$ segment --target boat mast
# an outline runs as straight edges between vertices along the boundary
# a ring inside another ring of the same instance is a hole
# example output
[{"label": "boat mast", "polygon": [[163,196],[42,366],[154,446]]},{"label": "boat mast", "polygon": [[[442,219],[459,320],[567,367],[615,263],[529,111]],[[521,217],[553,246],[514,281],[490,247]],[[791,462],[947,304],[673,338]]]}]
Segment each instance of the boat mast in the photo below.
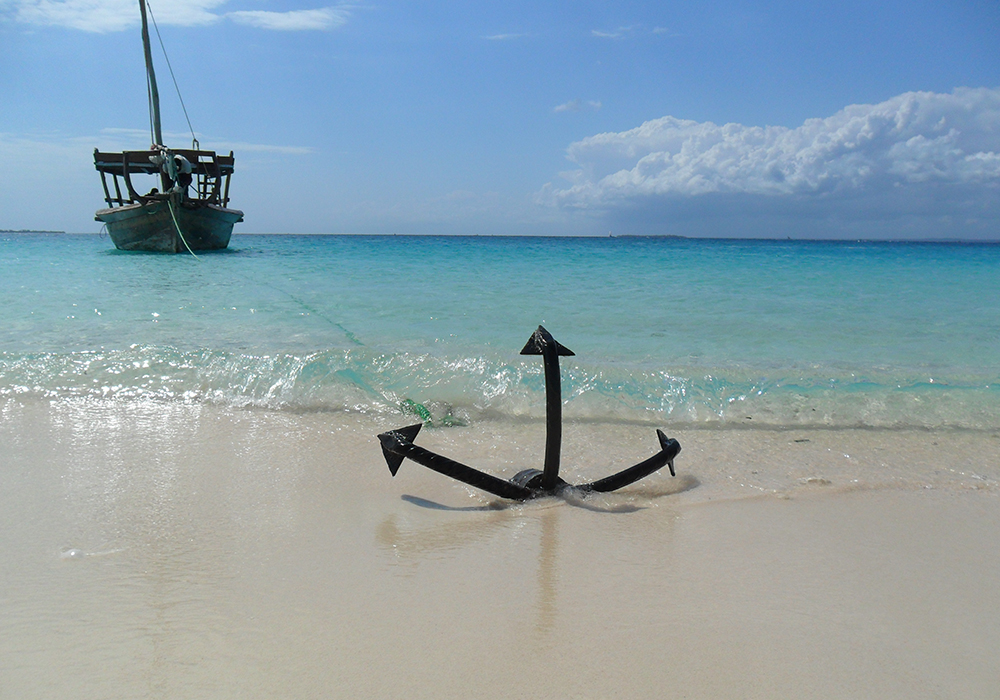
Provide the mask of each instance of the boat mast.
[{"label": "boat mast", "polygon": [[142,36],[149,92],[151,119],[152,117],[154,146],[164,146],[161,132],[160,109],[157,85],[152,59],[146,12],[145,0],[139,0],[142,24]]}]

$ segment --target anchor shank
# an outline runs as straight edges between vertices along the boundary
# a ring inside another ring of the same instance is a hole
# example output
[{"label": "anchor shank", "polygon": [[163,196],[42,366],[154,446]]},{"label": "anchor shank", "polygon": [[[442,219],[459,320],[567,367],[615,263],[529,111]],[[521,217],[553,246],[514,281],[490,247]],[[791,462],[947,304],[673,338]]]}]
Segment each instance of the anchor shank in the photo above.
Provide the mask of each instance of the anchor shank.
[{"label": "anchor shank", "polygon": [[562,421],[561,380],[557,348],[554,341],[544,344],[543,357],[546,391],[546,438],[542,484],[542,488],[548,490],[554,489],[558,482],[558,475],[560,463]]},{"label": "anchor shank", "polygon": [[542,479],[540,485],[542,489],[552,491],[559,483],[558,475],[560,458],[562,417],[561,384],[559,364],[559,356],[573,356],[573,352],[556,341],[546,329],[540,325],[530,338],[522,350],[521,355],[541,355],[543,360],[546,394],[546,444]]}]

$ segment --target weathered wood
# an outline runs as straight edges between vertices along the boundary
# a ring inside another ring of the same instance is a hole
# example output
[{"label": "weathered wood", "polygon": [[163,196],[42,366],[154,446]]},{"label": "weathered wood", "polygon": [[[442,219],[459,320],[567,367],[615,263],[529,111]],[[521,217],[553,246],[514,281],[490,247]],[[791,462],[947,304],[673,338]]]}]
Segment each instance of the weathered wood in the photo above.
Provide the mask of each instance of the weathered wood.
[{"label": "weathered wood", "polygon": [[226,249],[230,240],[234,224],[242,220],[243,212],[211,205],[200,205],[189,203],[175,206],[174,216],[171,215],[170,204],[166,199],[158,199],[142,204],[132,204],[100,210],[95,215],[95,219],[105,223],[112,241],[119,250],[177,253],[186,252],[186,248],[176,230],[179,224],[188,246],[195,251]]},{"label": "weathered wood", "polygon": [[108,188],[106,180],[106,175],[102,171],[101,176],[101,180],[105,195],[105,199],[109,207],[113,205],[113,201]]},{"label": "weathered wood", "polygon": [[[132,173],[156,174],[160,172],[160,166],[150,161],[149,158],[159,155],[159,151],[102,152],[95,150],[94,156],[95,168],[99,171],[123,176],[122,164],[124,153],[128,153],[129,169]],[[213,151],[181,149],[170,149],[171,153],[185,157],[192,165],[192,174],[205,175],[213,177],[234,173],[234,158],[232,154],[228,156],[219,156]],[[208,160],[202,161],[202,156]]]}]

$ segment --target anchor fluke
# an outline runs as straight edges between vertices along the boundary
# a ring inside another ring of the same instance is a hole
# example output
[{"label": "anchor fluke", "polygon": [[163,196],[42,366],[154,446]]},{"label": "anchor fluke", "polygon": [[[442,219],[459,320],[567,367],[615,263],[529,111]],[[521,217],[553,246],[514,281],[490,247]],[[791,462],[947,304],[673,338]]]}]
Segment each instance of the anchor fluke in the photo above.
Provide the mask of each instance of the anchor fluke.
[{"label": "anchor fluke", "polygon": [[525,500],[535,497],[539,494],[518,484],[495,477],[416,445],[412,441],[419,431],[421,424],[416,424],[408,427],[385,432],[378,435],[390,471],[395,474],[404,458],[410,459],[432,470],[498,496],[516,500]]},{"label": "anchor fluke", "polygon": [[681,449],[679,442],[675,439],[666,437],[662,430],[658,429],[656,430],[661,447],[663,452],[673,451],[673,456],[666,462],[672,477],[676,476],[674,465],[674,459]]},{"label": "anchor fluke", "polygon": [[673,460],[681,450],[681,446],[677,440],[666,436],[661,430],[657,429],[657,436],[661,447],[661,451],[640,463],[606,478],[578,487],[583,490],[602,492],[608,492],[616,490],[630,484],[651,474],[666,465],[670,469],[671,476],[675,476]]},{"label": "anchor fluke", "polygon": [[392,476],[394,477],[406,455],[406,444],[412,444],[423,425],[420,423],[386,432],[378,435],[382,448],[383,454]]},{"label": "anchor fluke", "polygon": [[544,355],[546,347],[555,347],[557,356],[575,356],[575,353],[559,343],[552,336],[543,326],[539,325],[538,329],[533,333],[520,353],[522,355]]}]

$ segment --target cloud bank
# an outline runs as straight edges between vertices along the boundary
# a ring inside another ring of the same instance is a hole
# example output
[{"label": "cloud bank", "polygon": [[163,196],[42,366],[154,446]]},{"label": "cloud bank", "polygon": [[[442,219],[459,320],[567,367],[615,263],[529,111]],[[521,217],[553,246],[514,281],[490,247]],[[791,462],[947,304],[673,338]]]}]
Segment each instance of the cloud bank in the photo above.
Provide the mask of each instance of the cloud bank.
[{"label": "cloud bank", "polygon": [[[228,0],[170,0],[163,2],[153,2],[151,6],[157,23],[163,25],[190,26],[209,25],[227,18],[238,23],[264,29],[290,31],[333,29],[345,24],[350,14],[345,6],[283,12],[251,11],[216,12]],[[137,26],[141,20],[136,0],[0,0],[0,4],[12,9],[11,16],[18,22],[39,25],[57,26],[98,33],[121,31]]]},{"label": "cloud bank", "polygon": [[556,207],[642,218],[642,213],[659,216],[712,214],[711,207],[734,208],[729,214],[749,213],[772,216],[836,216],[842,220],[905,217],[960,217],[977,224],[1000,217],[1000,89],[959,89],[949,94],[909,92],[875,105],[852,105],[825,119],[810,119],[797,128],[751,126],[682,120],[669,116],[647,122],[626,132],[597,134],[569,145],[568,158],[579,167],[563,175],[571,184],[561,189],[547,184],[541,199]]}]

